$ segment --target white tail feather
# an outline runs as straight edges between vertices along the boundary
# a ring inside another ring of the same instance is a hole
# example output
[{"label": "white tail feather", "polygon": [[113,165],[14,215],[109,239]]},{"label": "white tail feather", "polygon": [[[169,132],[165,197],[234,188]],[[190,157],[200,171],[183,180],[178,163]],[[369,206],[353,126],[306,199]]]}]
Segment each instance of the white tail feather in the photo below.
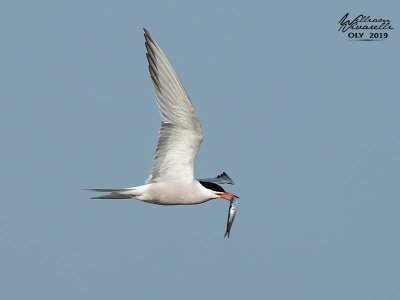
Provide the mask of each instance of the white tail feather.
[{"label": "white tail feather", "polygon": [[93,199],[127,199],[134,198],[141,195],[142,193],[141,191],[135,188],[122,188],[117,189],[87,189],[88,191],[99,192],[111,192],[111,193],[104,195],[90,198]]}]

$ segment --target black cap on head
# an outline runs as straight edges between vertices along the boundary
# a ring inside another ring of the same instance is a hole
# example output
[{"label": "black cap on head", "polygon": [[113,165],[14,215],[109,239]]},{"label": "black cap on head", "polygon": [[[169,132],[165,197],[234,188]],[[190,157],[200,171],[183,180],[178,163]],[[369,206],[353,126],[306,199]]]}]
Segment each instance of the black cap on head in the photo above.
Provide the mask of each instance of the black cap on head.
[{"label": "black cap on head", "polygon": [[218,192],[225,192],[225,190],[219,185],[211,182],[203,181],[198,181],[202,184],[201,185],[208,189]]}]

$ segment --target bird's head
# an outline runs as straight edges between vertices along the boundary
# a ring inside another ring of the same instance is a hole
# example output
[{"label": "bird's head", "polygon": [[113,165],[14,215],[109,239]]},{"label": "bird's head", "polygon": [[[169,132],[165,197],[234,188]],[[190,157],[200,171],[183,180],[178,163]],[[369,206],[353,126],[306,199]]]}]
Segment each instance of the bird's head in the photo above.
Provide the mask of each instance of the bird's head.
[{"label": "bird's head", "polygon": [[238,196],[226,191],[219,185],[215,183],[204,181],[199,181],[201,185],[212,192],[213,198],[221,198],[226,200],[231,201],[234,197],[239,198]]}]

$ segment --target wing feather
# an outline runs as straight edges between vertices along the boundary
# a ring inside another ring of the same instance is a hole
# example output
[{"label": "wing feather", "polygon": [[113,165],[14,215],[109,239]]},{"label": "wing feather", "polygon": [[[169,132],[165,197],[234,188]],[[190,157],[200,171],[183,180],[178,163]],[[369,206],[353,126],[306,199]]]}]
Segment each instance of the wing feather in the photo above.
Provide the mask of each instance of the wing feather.
[{"label": "wing feather", "polygon": [[150,183],[164,181],[190,181],[194,179],[194,161],[203,137],[201,125],[189,98],[186,93],[183,86],[171,64],[159,46],[146,29],[144,29],[145,45],[147,52],[146,54],[149,65],[149,70],[161,116],[162,121],[151,173],[146,183]]}]

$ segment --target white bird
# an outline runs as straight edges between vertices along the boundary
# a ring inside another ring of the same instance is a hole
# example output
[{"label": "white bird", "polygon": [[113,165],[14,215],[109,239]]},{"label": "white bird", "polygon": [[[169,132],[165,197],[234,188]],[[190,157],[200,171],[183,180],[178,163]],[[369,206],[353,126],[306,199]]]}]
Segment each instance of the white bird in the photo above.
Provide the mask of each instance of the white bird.
[{"label": "white bird", "polygon": [[154,159],[150,176],[144,185],[129,188],[109,189],[88,189],[97,192],[106,192],[110,193],[92,199],[128,199],[133,198],[150,203],[164,205],[190,205],[203,203],[212,199],[220,198],[231,201],[235,195],[224,190],[218,183],[234,183],[225,172],[217,177],[197,180],[194,177],[194,161],[203,138],[203,134],[200,122],[182,84],[168,59],[148,31],[144,29],[145,44],[149,70],[162,120]]}]

